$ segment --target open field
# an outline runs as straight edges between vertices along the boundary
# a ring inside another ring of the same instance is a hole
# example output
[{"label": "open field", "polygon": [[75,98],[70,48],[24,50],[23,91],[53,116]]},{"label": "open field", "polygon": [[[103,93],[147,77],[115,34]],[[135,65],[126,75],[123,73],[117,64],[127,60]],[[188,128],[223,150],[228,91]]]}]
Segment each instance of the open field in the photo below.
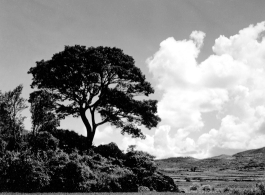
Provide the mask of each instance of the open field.
[{"label": "open field", "polygon": [[190,186],[194,185],[195,183],[201,186],[204,185],[209,185],[215,189],[215,191],[222,191],[225,187],[234,188],[249,188],[254,187],[256,183],[264,181],[264,171],[250,171],[228,170],[230,169],[224,170],[218,170],[216,169],[203,171],[199,170],[194,172],[186,170],[180,169],[169,168],[161,170],[163,173],[173,178],[176,184],[180,189],[184,189],[186,193],[189,192]]},{"label": "open field", "polygon": [[161,172],[171,177],[179,188],[185,190],[185,192],[189,192],[190,186],[195,186],[209,185],[213,188],[215,192],[221,191],[225,188],[236,188],[238,189],[251,188],[260,182],[265,182],[265,147],[256,149],[244,151],[233,155],[223,155],[215,156],[210,158],[202,159],[198,159],[191,157],[173,157],[165,159],[161,159],[156,161]]}]

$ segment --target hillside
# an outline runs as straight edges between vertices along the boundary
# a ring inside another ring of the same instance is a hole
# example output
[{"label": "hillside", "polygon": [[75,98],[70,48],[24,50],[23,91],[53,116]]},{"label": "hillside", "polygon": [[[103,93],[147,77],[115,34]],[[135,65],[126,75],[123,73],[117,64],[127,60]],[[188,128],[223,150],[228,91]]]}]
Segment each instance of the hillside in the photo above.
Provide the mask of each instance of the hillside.
[{"label": "hillside", "polygon": [[212,157],[209,159],[230,159],[230,160],[235,158],[235,157],[228,155],[223,154],[218,156]]},{"label": "hillside", "polygon": [[197,166],[197,170],[209,170],[214,169],[223,170],[227,169],[242,170],[264,170],[265,164],[264,165],[265,155],[265,147],[262,148],[249,150],[237,153],[231,156],[222,154],[224,155],[215,156],[210,158],[202,159],[198,159],[190,157],[177,157],[173,158],[161,159],[156,161],[160,169],[163,170],[171,169],[173,168],[181,170],[182,169],[189,169],[189,170]]},{"label": "hillside", "polygon": [[255,158],[264,158],[265,156],[265,147],[261,147],[263,148],[249,150],[241,152],[238,153],[233,155],[233,156],[238,158],[241,157],[250,158],[248,157]]}]

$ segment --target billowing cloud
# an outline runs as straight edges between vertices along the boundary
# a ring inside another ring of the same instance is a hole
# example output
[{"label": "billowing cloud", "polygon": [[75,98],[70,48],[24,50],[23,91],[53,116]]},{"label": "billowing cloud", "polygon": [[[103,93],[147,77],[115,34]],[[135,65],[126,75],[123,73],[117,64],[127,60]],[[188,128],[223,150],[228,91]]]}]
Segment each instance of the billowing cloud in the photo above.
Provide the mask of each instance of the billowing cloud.
[{"label": "billowing cloud", "polygon": [[[162,119],[161,125],[169,125],[171,129],[169,134],[168,130],[162,138],[154,141],[154,148],[160,146],[166,150],[171,151],[177,155],[181,153],[190,153],[190,148],[197,151],[192,155],[204,157],[214,154],[213,148],[221,148],[235,150],[246,149],[265,146],[260,137],[264,137],[265,127],[264,123],[265,95],[265,39],[260,35],[264,34],[265,28],[264,21],[254,26],[252,25],[242,30],[237,34],[228,38],[224,36],[217,38],[213,47],[214,54],[199,64],[197,60],[205,35],[203,32],[197,31],[192,32],[190,36],[190,40],[177,41],[173,38],[169,38],[161,42],[159,51],[156,52],[153,57],[147,60],[149,69],[157,83],[156,87],[164,94],[158,104],[158,113]],[[202,113],[217,111],[217,116],[221,123],[220,127],[215,129],[210,129],[202,134],[198,139],[194,140],[193,132],[201,131],[206,121],[202,120]],[[186,133],[181,139],[178,134],[181,131]],[[171,134],[169,139],[164,136]],[[179,144],[176,142],[184,143],[186,144]]]},{"label": "billowing cloud", "polygon": [[[265,38],[263,38],[265,30],[265,21],[256,25],[252,25],[240,31],[236,35],[229,37],[221,36],[216,39],[213,48],[213,54],[201,63],[197,63],[197,58],[203,45],[205,34],[199,31],[192,32],[189,40],[184,40],[178,41],[171,37],[161,42],[159,50],[153,56],[147,60],[148,67],[156,82],[155,86],[158,92],[162,93],[162,97],[158,103],[158,113],[162,120],[159,127],[155,129],[153,135],[148,134],[146,140],[134,139],[126,136],[120,138],[120,146],[125,149],[132,144],[136,144],[138,149],[146,151],[160,158],[172,156],[191,156],[202,158],[214,155],[221,155],[220,151],[230,154],[247,149],[262,147],[264,146],[265,133]],[[204,129],[207,119],[203,118],[203,113],[216,113],[217,120],[220,120],[220,125],[210,129]],[[111,132],[111,136],[116,136],[116,132],[109,130],[106,132]],[[98,136],[101,137],[107,136],[99,134]]]}]

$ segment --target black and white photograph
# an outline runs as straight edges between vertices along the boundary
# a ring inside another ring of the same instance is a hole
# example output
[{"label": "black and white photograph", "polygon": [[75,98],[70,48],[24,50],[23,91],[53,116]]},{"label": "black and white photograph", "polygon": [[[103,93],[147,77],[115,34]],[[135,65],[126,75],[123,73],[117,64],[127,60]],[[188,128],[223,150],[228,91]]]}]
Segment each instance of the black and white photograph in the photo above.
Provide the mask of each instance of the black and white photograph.
[{"label": "black and white photograph", "polygon": [[179,193],[200,194],[253,195],[265,195],[265,0],[0,0],[0,194],[81,194],[85,193],[94,195],[121,194],[133,195],[142,194],[166,195]]}]

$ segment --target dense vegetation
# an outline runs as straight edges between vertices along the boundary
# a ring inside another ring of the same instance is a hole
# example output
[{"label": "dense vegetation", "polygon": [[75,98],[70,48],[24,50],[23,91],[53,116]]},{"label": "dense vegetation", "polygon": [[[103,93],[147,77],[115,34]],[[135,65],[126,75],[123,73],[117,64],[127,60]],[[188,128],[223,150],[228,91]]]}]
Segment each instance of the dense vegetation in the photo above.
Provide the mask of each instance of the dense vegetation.
[{"label": "dense vegetation", "polygon": [[[140,70],[135,66],[133,58],[123,53],[121,49],[104,47],[90,48],[76,45],[72,47],[66,46],[64,51],[54,55],[51,60],[37,62],[37,66],[31,68],[29,72],[33,77],[32,87],[37,87],[37,91],[32,92],[29,98],[32,126],[32,131],[26,131],[23,124],[24,118],[21,113],[27,108],[27,100],[21,97],[23,87],[20,85],[10,92],[0,92],[0,192],[119,192],[156,191],[178,191],[173,179],[158,172],[154,157],[142,151],[136,151],[134,146],[129,147],[127,152],[121,151],[114,142],[107,145],[93,146],[93,140],[97,127],[107,122],[117,127],[122,134],[126,133],[135,137],[145,138],[139,126],[143,125],[149,129],[156,126],[161,119],[156,115],[157,109],[157,101],[135,97],[140,96],[147,96],[155,92]],[[60,120],[69,115],[76,117],[81,117],[87,129],[87,137],[83,137],[72,131],[59,129]],[[101,121],[96,123],[95,112],[101,116]]]},{"label": "dense vegetation", "polygon": [[[87,150],[86,138],[77,134],[72,131],[59,129],[51,126],[44,131],[43,129],[37,133],[25,131],[23,128],[23,123],[18,123],[15,118],[11,118],[7,108],[15,104],[4,105],[5,101],[1,102],[2,113],[5,117],[8,123],[1,123],[0,146],[0,191],[5,192],[89,192],[137,192],[140,186],[144,186],[151,190],[160,191],[178,191],[173,179],[158,172],[153,156],[141,151],[135,151],[134,147],[130,147],[126,152],[121,151],[115,143],[93,147]],[[19,114],[16,119],[24,119]],[[16,99],[20,98],[18,93]],[[1,94],[2,97],[7,94]]]}]

